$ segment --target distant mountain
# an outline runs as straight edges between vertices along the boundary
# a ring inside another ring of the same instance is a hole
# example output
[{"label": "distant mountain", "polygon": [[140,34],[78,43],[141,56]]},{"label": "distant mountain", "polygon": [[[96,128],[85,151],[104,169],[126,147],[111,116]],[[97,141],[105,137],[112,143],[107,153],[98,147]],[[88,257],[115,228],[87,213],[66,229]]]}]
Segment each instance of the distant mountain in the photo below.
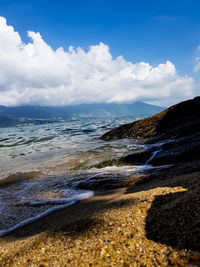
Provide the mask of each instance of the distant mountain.
[{"label": "distant mountain", "polygon": [[92,117],[109,117],[107,116],[116,117],[120,117],[136,115],[152,115],[163,110],[163,108],[157,106],[151,105],[141,102],[134,102],[136,103],[128,104],[101,103],[95,104],[85,104],[69,106],[48,107],[38,106],[22,106],[12,107],[0,106],[0,116],[5,116],[11,118],[17,119],[22,118],[46,119],[57,118],[67,119],[73,116]]},{"label": "distant mountain", "polygon": [[5,127],[16,126],[18,121],[16,119],[10,118],[6,116],[0,116],[0,127]]}]

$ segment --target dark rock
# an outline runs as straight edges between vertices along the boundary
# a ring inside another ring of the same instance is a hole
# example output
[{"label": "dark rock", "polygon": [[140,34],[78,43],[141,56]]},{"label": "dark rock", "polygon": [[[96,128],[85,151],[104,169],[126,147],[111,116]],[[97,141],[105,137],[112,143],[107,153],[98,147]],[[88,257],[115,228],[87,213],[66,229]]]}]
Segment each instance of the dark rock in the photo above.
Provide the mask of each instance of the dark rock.
[{"label": "dark rock", "polygon": [[136,164],[134,165],[141,164],[145,164],[149,159],[154,151],[154,149],[150,149],[146,150],[138,152],[133,153],[121,158],[122,161],[129,164]]},{"label": "dark rock", "polygon": [[181,137],[195,133],[200,130],[200,97],[197,97],[192,100],[185,101],[175,105],[151,117],[131,123],[123,125],[115,129],[110,131],[102,136],[101,139],[106,141],[114,139],[123,138],[130,138],[148,140],[148,142],[152,142],[152,138],[156,138],[154,142],[160,140]]},{"label": "dark rock", "polygon": [[76,187],[79,189],[86,190],[91,190],[98,191],[111,189],[115,189],[123,187],[127,187],[132,186],[145,176],[144,174],[134,174],[130,176],[119,175],[119,174],[115,176],[116,175],[110,174],[112,175],[107,174],[106,176],[99,176],[91,177],[91,178],[87,180],[83,180],[78,183]]},{"label": "dark rock", "polygon": [[174,140],[173,142],[166,144],[163,145],[160,152],[156,154],[156,155],[149,163],[153,165],[174,164],[182,162],[186,162],[194,160],[199,160],[200,158],[200,135],[198,132],[197,134]]},{"label": "dark rock", "polygon": [[193,98],[195,99],[182,102],[167,109],[151,117],[128,124],[119,127],[103,135],[101,139],[108,141],[108,140],[120,138],[130,138],[139,139],[143,142],[151,144],[157,144],[157,146],[152,146],[152,148],[141,152],[134,153],[121,159],[125,162],[135,164],[143,164],[147,162],[153,165],[159,165],[174,164],[182,162],[187,162],[200,159],[200,97]]}]

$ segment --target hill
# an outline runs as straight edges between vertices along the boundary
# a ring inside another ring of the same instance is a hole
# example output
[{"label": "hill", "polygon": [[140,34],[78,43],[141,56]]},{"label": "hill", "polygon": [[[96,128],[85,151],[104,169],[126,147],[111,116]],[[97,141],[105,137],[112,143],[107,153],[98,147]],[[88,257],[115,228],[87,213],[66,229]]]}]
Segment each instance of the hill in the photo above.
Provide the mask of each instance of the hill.
[{"label": "hill", "polygon": [[47,107],[39,106],[22,106],[10,107],[0,106],[0,116],[6,116],[12,118],[39,118],[44,119],[57,118],[61,118],[66,119],[72,116],[77,116],[106,117],[108,116],[119,117],[135,115],[150,115],[154,114],[163,110],[163,108],[157,106],[151,105],[141,102],[137,102],[130,104],[121,104],[107,103],[89,104],[85,104],[70,106]]}]

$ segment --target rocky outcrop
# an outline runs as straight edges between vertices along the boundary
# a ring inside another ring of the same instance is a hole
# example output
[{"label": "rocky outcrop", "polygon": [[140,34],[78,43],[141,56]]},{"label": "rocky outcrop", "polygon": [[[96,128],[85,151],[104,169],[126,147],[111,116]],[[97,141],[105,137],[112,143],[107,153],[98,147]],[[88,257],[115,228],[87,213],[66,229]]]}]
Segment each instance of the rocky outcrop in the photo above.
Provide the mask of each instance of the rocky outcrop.
[{"label": "rocky outcrop", "polygon": [[155,144],[147,150],[129,155],[123,158],[124,162],[136,164],[143,164],[147,162],[153,165],[173,164],[177,163],[200,159],[200,97],[193,98],[195,99],[182,102],[171,107],[151,117],[128,124],[119,127],[103,135],[101,139],[106,141],[121,138],[128,138],[139,139],[144,143]]},{"label": "rocky outcrop", "polygon": [[151,117],[131,123],[123,125],[115,129],[110,131],[102,136],[101,139],[106,141],[114,139],[123,138],[148,139],[148,142],[152,141],[152,137],[156,140],[160,140],[185,136],[200,131],[200,97],[193,98],[195,99],[182,102],[171,107]]}]

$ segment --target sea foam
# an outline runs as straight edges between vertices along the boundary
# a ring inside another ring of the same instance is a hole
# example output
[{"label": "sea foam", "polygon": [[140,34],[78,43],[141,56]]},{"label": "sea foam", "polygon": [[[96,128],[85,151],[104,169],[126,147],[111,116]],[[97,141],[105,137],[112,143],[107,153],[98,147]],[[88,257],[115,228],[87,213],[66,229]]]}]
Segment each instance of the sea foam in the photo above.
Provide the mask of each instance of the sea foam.
[{"label": "sea foam", "polygon": [[[91,191],[86,191],[88,192],[81,193],[71,198],[59,200],[52,200],[51,203],[54,204],[60,205],[50,208],[43,212],[33,217],[27,219],[17,224],[6,230],[1,230],[0,232],[0,236],[3,236],[8,234],[16,230],[40,219],[56,211],[58,211],[66,208],[73,205],[79,201],[93,196],[95,194]],[[39,204],[45,204],[45,202],[44,201]]]}]

